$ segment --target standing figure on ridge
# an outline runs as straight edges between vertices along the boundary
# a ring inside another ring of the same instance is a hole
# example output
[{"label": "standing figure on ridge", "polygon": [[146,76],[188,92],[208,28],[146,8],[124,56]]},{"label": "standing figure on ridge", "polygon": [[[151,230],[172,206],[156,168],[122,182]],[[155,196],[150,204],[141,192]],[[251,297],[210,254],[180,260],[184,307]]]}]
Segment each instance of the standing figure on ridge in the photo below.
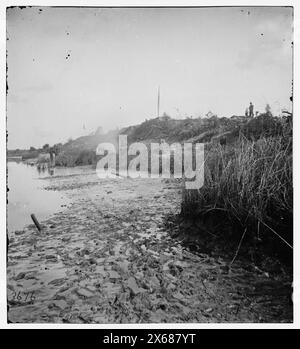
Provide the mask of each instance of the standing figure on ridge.
[{"label": "standing figure on ridge", "polygon": [[249,109],[249,115],[250,117],[254,117],[254,107],[252,103],[253,102],[250,102]]}]

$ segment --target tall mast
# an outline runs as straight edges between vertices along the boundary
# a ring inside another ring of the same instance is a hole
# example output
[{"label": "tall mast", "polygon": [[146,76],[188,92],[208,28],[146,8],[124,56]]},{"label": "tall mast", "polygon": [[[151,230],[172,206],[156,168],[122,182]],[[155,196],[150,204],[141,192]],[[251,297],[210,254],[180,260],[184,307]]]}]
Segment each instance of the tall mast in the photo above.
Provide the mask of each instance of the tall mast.
[{"label": "tall mast", "polygon": [[160,103],[160,85],[158,88],[158,93],[157,108],[157,117],[159,117],[159,113]]}]

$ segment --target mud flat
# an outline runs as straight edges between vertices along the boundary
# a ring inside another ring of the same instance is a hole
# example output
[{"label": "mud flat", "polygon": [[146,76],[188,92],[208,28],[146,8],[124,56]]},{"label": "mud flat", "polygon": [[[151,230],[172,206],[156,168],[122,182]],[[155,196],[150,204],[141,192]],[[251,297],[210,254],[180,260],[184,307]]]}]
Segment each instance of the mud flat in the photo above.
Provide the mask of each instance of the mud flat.
[{"label": "mud flat", "polygon": [[292,307],[289,301],[288,280],[277,279],[260,272],[250,271],[237,261],[229,272],[226,268],[228,261],[201,252],[195,253],[171,237],[164,224],[165,217],[171,213],[177,214],[180,208],[181,192],[178,184],[158,179],[117,179],[101,180],[93,173],[48,178],[48,190],[63,190],[72,202],[68,207],[43,222],[43,231],[39,233],[33,225],[10,234],[7,274],[7,290],[10,322],[23,323],[160,323],[209,322],[292,322]]}]

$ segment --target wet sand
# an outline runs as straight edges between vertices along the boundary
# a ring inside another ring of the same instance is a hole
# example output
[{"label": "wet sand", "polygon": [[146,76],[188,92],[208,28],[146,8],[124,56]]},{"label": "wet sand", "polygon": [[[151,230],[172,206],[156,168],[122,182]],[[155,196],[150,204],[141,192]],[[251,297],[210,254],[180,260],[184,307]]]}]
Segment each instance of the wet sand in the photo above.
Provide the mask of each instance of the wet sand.
[{"label": "wet sand", "polygon": [[237,261],[230,270],[226,268],[229,261],[200,252],[195,253],[171,237],[164,224],[165,217],[171,213],[177,214],[180,208],[181,190],[176,182],[157,179],[119,179],[99,180],[94,172],[48,178],[48,190],[64,191],[72,203],[42,223],[44,231],[38,232],[34,225],[10,234],[7,274],[7,288],[10,322],[26,323],[160,323],[209,322],[292,322],[292,307],[289,303],[288,281],[247,269],[241,262]]}]

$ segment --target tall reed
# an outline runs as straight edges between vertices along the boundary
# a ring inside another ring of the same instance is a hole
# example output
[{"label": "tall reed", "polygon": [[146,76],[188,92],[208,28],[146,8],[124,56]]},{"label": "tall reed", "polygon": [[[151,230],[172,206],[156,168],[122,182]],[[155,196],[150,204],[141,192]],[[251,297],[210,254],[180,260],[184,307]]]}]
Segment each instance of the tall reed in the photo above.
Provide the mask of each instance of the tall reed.
[{"label": "tall reed", "polygon": [[209,214],[214,216],[216,220],[218,216],[228,221],[234,226],[248,227],[253,233],[257,233],[260,227],[271,235],[277,233],[288,245],[292,244],[293,193],[292,160],[292,137],[288,135],[282,135],[267,138],[263,137],[257,140],[250,140],[241,134],[234,144],[224,146],[211,143],[206,146],[205,153],[205,176],[204,185],[201,189],[191,191],[183,189],[182,216],[204,217]]}]

